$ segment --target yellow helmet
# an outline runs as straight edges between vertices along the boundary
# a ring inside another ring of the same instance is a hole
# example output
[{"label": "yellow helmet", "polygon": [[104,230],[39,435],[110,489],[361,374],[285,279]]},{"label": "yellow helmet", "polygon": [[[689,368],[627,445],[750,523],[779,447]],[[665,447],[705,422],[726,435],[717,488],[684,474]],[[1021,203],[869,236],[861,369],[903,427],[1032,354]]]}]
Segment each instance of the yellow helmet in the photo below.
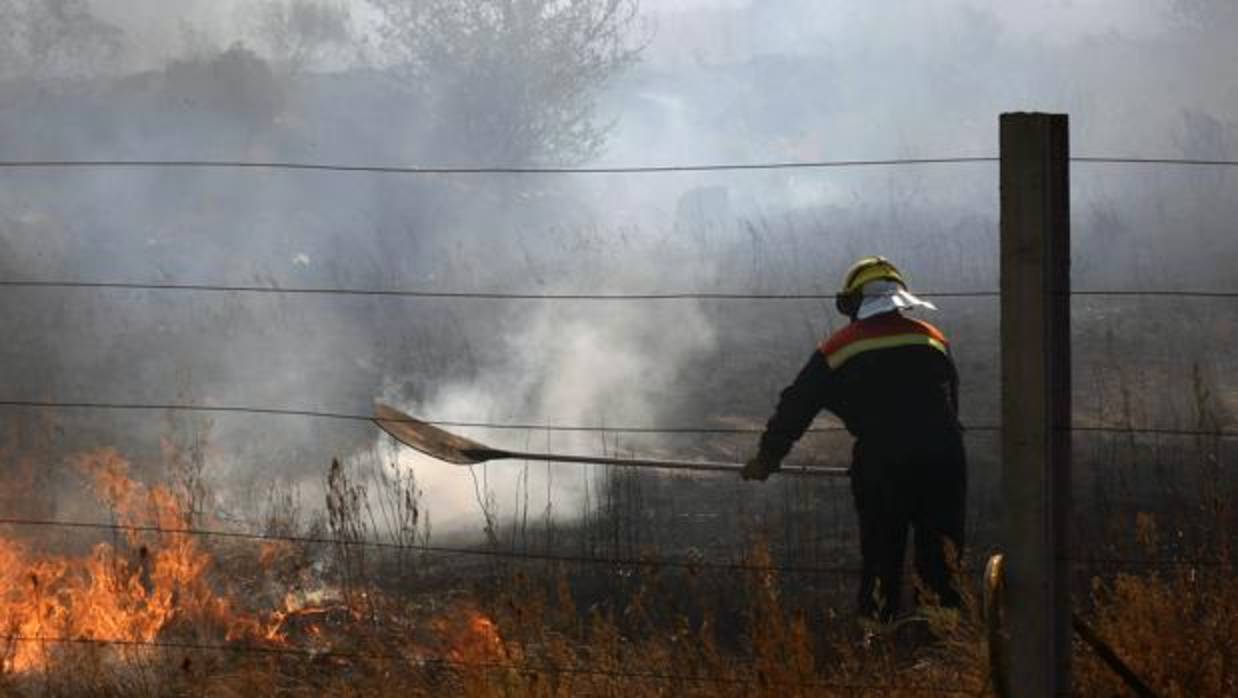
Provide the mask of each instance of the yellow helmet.
[{"label": "yellow helmet", "polygon": [[907,286],[898,269],[888,260],[881,256],[869,256],[861,259],[851,266],[845,275],[841,290],[836,297],[836,306],[840,313],[852,317],[858,312],[862,298],[862,288],[867,283],[878,280],[888,280],[896,283],[905,290]]},{"label": "yellow helmet", "polygon": [[867,282],[881,279],[892,280],[906,288],[906,284],[897,268],[887,259],[881,256],[870,256],[861,259],[851,266],[844,278],[844,282],[841,294],[847,294],[858,290]]}]

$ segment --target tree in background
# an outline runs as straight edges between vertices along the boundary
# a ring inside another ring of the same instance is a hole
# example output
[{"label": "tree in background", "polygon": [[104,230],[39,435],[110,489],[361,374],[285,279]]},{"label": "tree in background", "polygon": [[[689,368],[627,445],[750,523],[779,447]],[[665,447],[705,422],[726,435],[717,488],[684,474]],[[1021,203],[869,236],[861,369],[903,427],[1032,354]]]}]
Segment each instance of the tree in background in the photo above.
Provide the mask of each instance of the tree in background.
[{"label": "tree in background", "polygon": [[[195,118],[204,119],[201,130],[209,142],[220,143],[235,135],[250,137],[260,135],[273,126],[284,107],[286,89],[266,61],[255,52],[238,43],[219,53],[170,61],[165,69],[164,94],[171,108],[184,107],[178,117],[187,121]],[[185,134],[178,134],[176,138],[188,138]]]},{"label": "tree in background", "polygon": [[274,63],[294,75],[319,67],[333,59],[347,60],[355,38],[351,14],[347,6],[333,0],[269,0],[256,9],[249,7],[242,8],[251,26],[251,33],[256,45]]},{"label": "tree in background", "polygon": [[632,36],[640,0],[369,0],[378,12],[378,36],[383,57],[401,81],[425,105],[432,124],[432,142],[442,149],[435,156],[471,163],[521,164],[538,162],[577,163],[598,154],[610,125],[597,122],[596,95],[609,79],[636,60],[642,47]]}]

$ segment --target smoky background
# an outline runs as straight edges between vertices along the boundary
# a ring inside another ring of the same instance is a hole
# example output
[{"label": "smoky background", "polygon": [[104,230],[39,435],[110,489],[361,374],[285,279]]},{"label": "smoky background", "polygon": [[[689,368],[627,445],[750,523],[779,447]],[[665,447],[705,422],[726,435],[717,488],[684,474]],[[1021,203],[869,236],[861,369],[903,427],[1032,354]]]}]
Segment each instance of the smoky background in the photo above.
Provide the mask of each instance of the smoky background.
[{"label": "smoky background", "polygon": [[[0,126],[3,159],[192,159],[479,167],[761,162],[995,155],[998,112],[1028,109],[1070,113],[1074,154],[1234,159],[1238,15],[1227,2],[895,3],[867,9],[846,2],[583,2],[582,16],[538,14],[555,3],[185,3],[5,1]],[[637,175],[404,175],[211,169],[0,169],[0,278],[533,293],[830,293],[856,256],[886,253],[908,274],[914,292],[997,290],[997,164],[964,164]],[[498,447],[742,459],[755,448],[756,434],[626,434],[621,426],[758,428],[820,337],[842,324],[827,300],[572,301],[393,298],[6,287],[0,297],[0,381],[9,400],[245,405],[367,414],[378,397],[425,419],[612,427],[613,433],[462,429]],[[437,534],[472,534],[537,518],[546,526],[587,520],[604,499],[638,491],[607,524],[625,544],[727,545],[745,520],[766,524],[790,546],[854,539],[846,484],[745,483],[509,463],[466,471],[395,450],[369,424],[280,417],[5,409],[5,453],[30,459],[33,494],[8,497],[23,512],[77,513],[76,474],[57,465],[59,455],[107,444],[123,451],[153,480],[168,477],[168,446],[201,462],[216,509],[244,522],[270,506],[269,482],[282,482],[316,510],[330,461],[415,475]],[[1074,300],[1076,422],[1095,425],[1233,428],[1237,394],[1233,300],[1086,296]],[[1233,169],[1075,163],[1072,174],[1074,288],[1096,290],[1231,289],[1238,247]],[[1210,485],[1234,493],[1231,471],[1209,484],[1174,458],[1232,462],[1232,440],[1194,452],[1168,437],[1080,436],[1079,494],[1112,500],[1186,501]],[[964,423],[994,426],[999,394],[996,296],[937,300],[962,375]],[[997,433],[971,430],[972,528],[982,537],[996,525]],[[805,437],[791,461],[846,464],[850,440],[826,431]],[[594,44],[579,44],[580,26],[602,27]]]}]

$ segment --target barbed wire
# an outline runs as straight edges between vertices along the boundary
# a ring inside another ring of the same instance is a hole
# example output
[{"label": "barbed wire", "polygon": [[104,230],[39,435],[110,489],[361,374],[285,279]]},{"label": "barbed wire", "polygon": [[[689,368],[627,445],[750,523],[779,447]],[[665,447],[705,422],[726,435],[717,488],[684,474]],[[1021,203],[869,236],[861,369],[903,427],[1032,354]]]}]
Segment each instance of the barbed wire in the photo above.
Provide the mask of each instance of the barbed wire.
[{"label": "barbed wire", "polygon": [[[55,409],[146,410],[194,411],[284,416],[296,416],[347,421],[373,422],[377,417],[348,413],[310,410],[237,406],[194,405],[170,403],[129,403],[71,402],[28,400],[0,400],[0,406]],[[564,425],[524,423],[504,423],[423,419],[418,421],[442,427],[473,428],[500,430],[567,432],[588,432],[644,434],[762,434],[762,428],[724,427],[659,427]],[[841,426],[812,427],[809,432],[833,433],[847,431]],[[384,418],[387,422],[408,422],[412,419]]]},{"label": "barbed wire", "polygon": [[1062,558],[1066,561],[1078,567],[1115,567],[1148,568],[1163,567],[1167,568],[1180,567],[1200,567],[1226,569],[1235,567],[1234,561],[1218,559],[1192,558],[1145,558],[1123,557],[1094,557],[1083,558]]},{"label": "barbed wire", "polygon": [[[838,297],[837,293],[804,292],[770,293],[719,292],[549,293],[466,291],[441,291],[410,289],[377,289],[334,287],[291,287],[194,283],[38,280],[0,279],[0,288],[127,290],[253,294],[380,297],[428,299],[531,301],[564,301],[639,302],[696,300],[701,301],[832,301]],[[1238,298],[1238,292],[1183,289],[1155,290],[1114,289],[1083,289],[1069,292],[1070,296],[1205,298]],[[1000,298],[1000,291],[931,291],[916,291],[917,296],[932,298]]]},{"label": "barbed wire", "polygon": [[399,543],[361,539],[344,539],[319,536],[303,536],[253,533],[196,528],[172,528],[160,526],[13,517],[0,517],[0,524],[21,527],[91,530],[124,533],[148,533],[172,536],[180,535],[262,542],[281,542],[310,545],[332,545],[392,550],[415,553],[470,556],[503,559],[620,567],[671,568],[694,570],[721,570],[737,572],[851,576],[860,574],[860,570],[852,567],[810,567],[786,565],[761,565],[752,563],[645,557],[604,557],[555,553]]},{"label": "barbed wire", "polygon": [[[0,287],[17,288],[42,288],[169,291],[267,294],[384,297],[432,299],[575,301],[655,301],[698,300],[732,301],[739,300],[774,301],[814,301],[835,300],[837,293],[764,293],[715,292],[619,293],[546,293],[443,291],[400,289],[379,289],[316,287],[289,287],[242,285],[130,282],[29,280],[0,280]],[[1000,294],[995,291],[918,291],[916,295],[935,298],[996,297]]]},{"label": "barbed wire", "polygon": [[1222,167],[1238,166],[1238,160],[1188,158],[1126,157],[1102,156],[1071,156],[1069,161],[1079,163],[1116,164],[1166,165]]},{"label": "barbed wire", "polygon": [[1238,298],[1238,292],[1222,291],[1187,290],[1151,290],[1147,291],[1135,290],[1096,290],[1087,289],[1083,290],[1072,291],[1067,295],[1083,297],[1095,296],[1104,297],[1156,297],[1179,298],[1222,298],[1227,299]]},{"label": "barbed wire", "polygon": [[[264,169],[425,175],[520,174],[645,174],[686,172],[766,170],[999,162],[999,157],[972,157],[611,167],[556,168],[492,167],[407,167],[283,162],[107,160],[87,161],[0,161],[0,168],[80,168],[123,167]],[[413,552],[462,554],[517,559],[643,567],[677,567],[693,569],[724,569],[753,572],[858,574],[858,570],[839,568],[810,568],[699,561],[633,558],[610,558],[389,543],[319,537],[278,536],[200,529],[3,518],[2,525],[78,528],[304,543],[394,548]],[[102,282],[0,281],[1,287],[157,290],[500,300],[832,300],[836,294],[658,293],[638,294],[521,294],[365,289],[345,289]],[[624,671],[574,666],[468,662],[445,657],[421,658],[424,663],[508,671],[582,674],[666,681],[776,685],[861,690],[896,690],[965,695],[973,691],[945,687],[825,682],[793,683],[753,678]],[[408,659],[404,656],[252,646],[209,645],[204,643],[88,638],[35,638],[7,636],[13,642],[140,646],[184,650],[215,651],[361,659]],[[373,417],[340,413],[245,407],[96,403],[56,403],[45,401],[0,401],[0,405],[105,409],[161,409],[287,415],[370,421]],[[439,426],[560,431],[606,431],[618,433],[760,433],[759,429],[717,428],[579,427],[434,421]],[[1231,562],[1216,560],[1092,558],[1070,560],[1073,564],[1089,566],[1232,566]],[[1076,163],[1217,166],[1238,166],[1238,161],[1176,158],[1071,157]],[[1238,435],[1227,431],[1095,426],[1071,426],[1068,430],[1078,432],[1225,437]],[[1184,291],[1083,290],[1071,293],[1076,296],[1237,298],[1238,292]],[[996,297],[997,292],[930,292],[919,294],[930,297]],[[1000,427],[981,426],[968,429],[1000,431]],[[844,431],[840,426],[809,431]]]},{"label": "barbed wire", "polygon": [[[32,408],[69,409],[130,410],[153,410],[213,412],[306,417],[350,421],[372,422],[378,417],[348,413],[310,410],[238,406],[195,405],[176,403],[134,403],[70,402],[31,400],[0,400],[0,406]],[[671,427],[563,425],[532,423],[508,423],[422,419],[417,421],[442,427],[473,428],[501,430],[567,432],[591,432],[637,434],[761,434],[765,429],[754,427]],[[842,426],[810,427],[805,433],[843,433],[847,430]],[[980,425],[967,428],[978,431],[998,431],[999,427]],[[382,418],[388,422],[413,422],[411,418]]]},{"label": "barbed wire", "polygon": [[[274,655],[313,659],[333,658],[338,659],[397,661],[407,662],[411,659],[425,666],[451,666],[462,670],[482,669],[528,673],[544,673],[598,676],[684,682],[747,685],[759,684],[795,688],[831,688],[855,690],[891,690],[945,694],[971,694],[969,690],[935,686],[820,681],[793,682],[761,677],[730,677],[714,675],[632,671],[576,666],[465,660],[441,656],[409,656],[404,654],[332,650],[317,650],[300,648],[237,644],[233,645],[167,640],[142,640],[94,638],[38,637],[10,635],[1,637],[8,642],[109,646]],[[738,664],[755,665],[753,659],[739,659]]]},{"label": "barbed wire", "polygon": [[[0,407],[43,409],[71,409],[137,411],[177,411],[303,417],[346,421],[373,422],[377,416],[342,412],[300,409],[223,405],[197,405],[181,403],[136,403],[0,399]],[[665,427],[619,425],[570,425],[446,420],[428,418],[417,421],[443,427],[528,431],[667,435],[686,434],[741,435],[764,433],[764,427],[711,427],[707,426]],[[1192,437],[1209,437],[1238,438],[1238,431],[1176,428],[1092,425],[1074,425],[1060,429],[1069,432]],[[997,433],[1002,431],[1001,425],[985,424],[963,424],[963,432]],[[839,424],[807,428],[806,433],[846,433],[847,429]],[[389,422],[413,421],[413,419],[383,418]]]},{"label": "barbed wire", "polygon": [[1071,425],[1060,430],[1075,433],[1098,433],[1128,435],[1147,435],[1185,437],[1209,437],[1232,438],[1238,437],[1238,431],[1231,431],[1223,429],[1210,430],[1206,429],[1164,428],[1154,427]]},{"label": "barbed wire", "polygon": [[[373,422],[377,416],[342,412],[243,406],[197,405],[178,403],[131,403],[33,400],[0,400],[0,407],[51,409],[73,409],[133,411],[178,411],[304,417],[348,421]],[[537,424],[539,423],[503,423],[479,421],[461,421],[434,419],[418,419],[417,421],[443,427],[525,431],[671,435],[684,434],[742,435],[763,433],[764,427],[717,427],[701,426],[675,427]],[[841,424],[808,428],[807,433],[845,433],[846,429]],[[972,431],[1000,431],[1000,427],[989,425],[972,425],[965,428]],[[388,422],[413,422],[412,418],[382,418]]]},{"label": "barbed wire", "polygon": [[194,159],[174,160],[109,159],[89,160],[50,160],[0,161],[0,168],[11,169],[151,168],[170,169],[238,169],[410,175],[475,175],[652,174],[733,171],[757,171],[954,164],[998,162],[999,158],[991,156],[957,156],[945,157],[758,162],[754,163],[726,163],[569,167],[537,166],[424,166],[347,164],[286,161],[249,161]]},{"label": "barbed wire", "polygon": [[[198,159],[157,160],[153,159],[52,159],[0,161],[0,169],[93,169],[97,168],[176,169],[233,169],[446,176],[455,175],[579,175],[654,174],[735,171],[760,171],[989,163],[1000,163],[1000,156],[973,156],[795,161],[774,161],[743,163],[710,163],[610,166],[426,166],[351,164],[301,161],[253,161]],[[1071,156],[1071,163],[1227,167],[1238,166],[1238,161],[1218,159],[1118,156]]]},{"label": "barbed wire", "polygon": [[[0,517],[0,525],[20,527],[65,529],[230,539],[252,542],[279,542],[306,545],[320,545],[395,550],[400,552],[481,557],[494,559],[637,568],[673,568],[691,571],[716,570],[745,573],[775,573],[791,575],[859,576],[862,570],[852,567],[823,567],[647,557],[603,557],[586,555],[463,547],[298,535],[255,533],[186,527],[182,528],[102,522],[89,522],[11,517]],[[1085,558],[1065,557],[1061,559],[1078,567],[1201,567],[1223,569],[1234,568],[1234,562],[1220,559],[1190,558],[1105,557],[1091,556]]]}]

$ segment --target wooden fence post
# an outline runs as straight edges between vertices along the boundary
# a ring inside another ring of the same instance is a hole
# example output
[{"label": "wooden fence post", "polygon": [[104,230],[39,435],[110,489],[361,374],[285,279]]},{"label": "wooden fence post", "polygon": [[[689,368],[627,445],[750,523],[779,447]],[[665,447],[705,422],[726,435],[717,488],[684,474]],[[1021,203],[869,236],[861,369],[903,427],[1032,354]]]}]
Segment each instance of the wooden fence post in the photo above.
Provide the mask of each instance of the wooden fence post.
[{"label": "wooden fence post", "polygon": [[1000,116],[1000,156],[1001,326],[1003,458],[1002,482],[1006,599],[1011,694],[1015,698],[1040,698],[1068,695],[1070,688],[1071,625],[1067,552],[1071,472],[1070,321],[1069,147],[1067,115],[1014,113]]}]

